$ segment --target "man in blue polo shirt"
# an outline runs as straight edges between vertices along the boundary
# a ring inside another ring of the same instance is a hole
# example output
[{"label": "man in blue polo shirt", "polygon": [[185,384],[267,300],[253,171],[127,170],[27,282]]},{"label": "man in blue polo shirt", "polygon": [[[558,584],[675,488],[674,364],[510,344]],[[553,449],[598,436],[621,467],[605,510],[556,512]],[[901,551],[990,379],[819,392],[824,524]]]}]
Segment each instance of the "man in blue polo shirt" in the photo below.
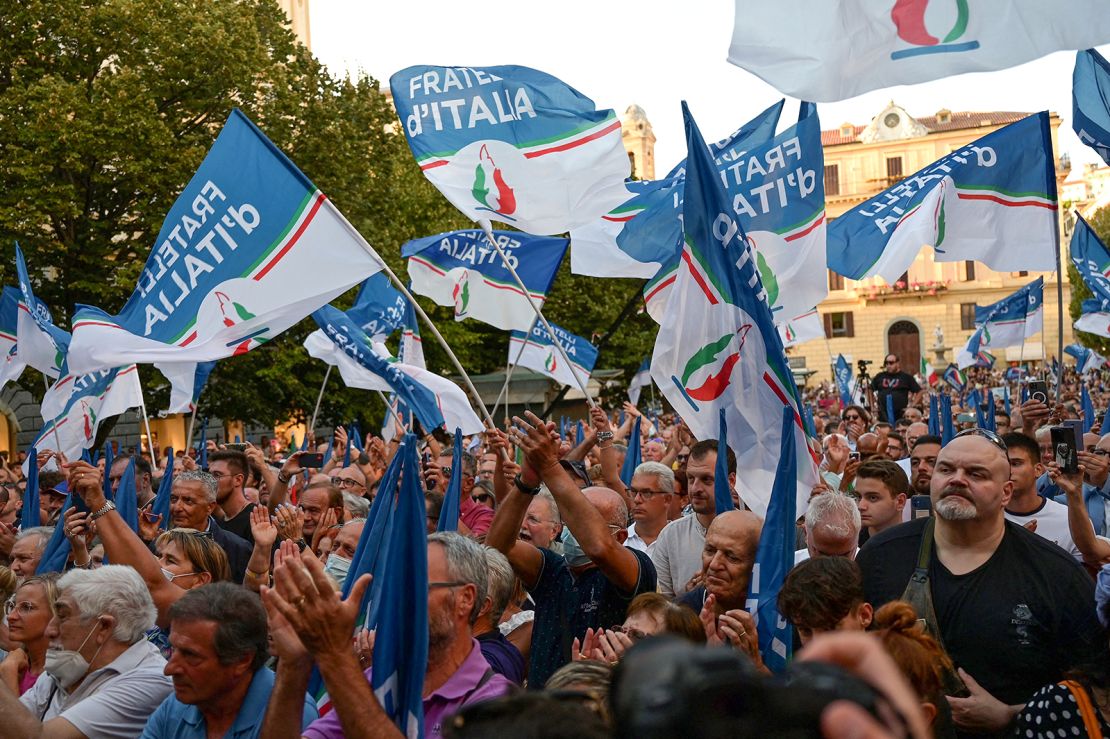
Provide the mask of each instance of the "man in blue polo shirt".
[{"label": "man in blue polo shirt", "polygon": [[[210,736],[221,736],[231,739],[253,739],[259,736],[275,679],[275,674],[263,666],[268,657],[266,614],[257,595],[233,584],[218,581],[189,591],[170,608],[170,642],[174,651],[165,668],[165,674],[173,679],[174,691],[152,715],[142,735],[143,739],[205,739]],[[302,730],[318,717],[314,702],[305,694],[302,715]]]}]

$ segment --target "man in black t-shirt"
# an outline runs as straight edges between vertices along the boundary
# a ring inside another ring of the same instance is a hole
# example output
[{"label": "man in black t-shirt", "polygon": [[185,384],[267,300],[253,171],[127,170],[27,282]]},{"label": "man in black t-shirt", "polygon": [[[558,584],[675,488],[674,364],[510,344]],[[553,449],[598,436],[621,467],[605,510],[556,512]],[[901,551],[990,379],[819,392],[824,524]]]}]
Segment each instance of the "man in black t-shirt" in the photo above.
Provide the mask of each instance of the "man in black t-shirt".
[{"label": "man in black t-shirt", "polygon": [[[896,355],[888,354],[884,360],[884,369],[875,375],[872,380],[871,389],[877,393],[876,404],[880,420],[891,424],[895,423],[909,403],[911,393],[915,396],[922,390],[913,376],[902,371],[900,361]],[[886,396],[893,396],[894,418],[887,418]]]},{"label": "man in black t-shirt", "polygon": [[[1001,442],[965,432],[941,450],[929,485],[936,525],[928,572],[936,620],[943,643],[970,692],[970,697],[950,697],[954,720],[962,731],[1004,734],[1022,706],[1041,686],[1060,680],[1065,670],[1105,650],[1105,639],[1095,617],[1093,582],[1077,562],[1061,549],[1004,518],[1004,509],[1013,491],[1006,451]],[[863,575],[866,600],[878,610],[883,604],[901,598],[913,572],[928,519],[920,519],[877,533],[856,557]]]}]

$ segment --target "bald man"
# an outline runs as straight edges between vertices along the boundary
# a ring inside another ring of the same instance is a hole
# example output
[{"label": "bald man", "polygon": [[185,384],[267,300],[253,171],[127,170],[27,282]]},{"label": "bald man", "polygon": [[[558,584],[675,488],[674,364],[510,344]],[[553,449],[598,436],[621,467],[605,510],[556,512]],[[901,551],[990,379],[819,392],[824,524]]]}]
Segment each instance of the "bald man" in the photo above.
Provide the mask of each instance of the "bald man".
[{"label": "bald man", "polygon": [[954,663],[959,666],[971,696],[949,698],[958,728],[998,733],[1006,731],[1021,708],[1039,687],[1059,681],[1065,672],[1088,657],[1104,639],[1095,616],[1093,582],[1078,563],[1062,549],[1003,517],[1014,490],[1007,448],[1001,441],[977,429],[962,432],[938,452],[929,485],[934,515],[880,532],[870,539],[857,557],[864,579],[865,599],[877,609],[887,602],[911,596],[907,589],[926,536],[932,539],[927,578],[935,616],[920,612],[929,626],[937,628]]},{"label": "bald man", "polygon": [[[525,458],[520,475],[498,507],[486,537],[486,544],[504,553],[536,604],[529,666],[529,684],[540,688],[555,670],[570,661],[572,640],[584,636],[587,629],[608,628],[623,621],[627,606],[637,594],[656,591],[656,572],[648,555],[622,546],[627,536],[628,512],[623,498],[610,487],[586,487],[582,491],[559,462],[558,445],[552,433],[555,424],[547,424],[529,412],[526,419],[514,418],[513,441],[524,450]],[[569,534],[564,541],[563,556],[521,540],[517,536],[531,500],[543,483],[552,493]]]},{"label": "bald man", "polygon": [[762,524],[760,518],[751,512],[734,510],[717,515],[708,528],[702,555],[702,569],[703,583],[685,594],[679,601],[699,612],[710,595],[714,596],[712,606],[718,616],[730,610],[743,608],[748,591]]}]

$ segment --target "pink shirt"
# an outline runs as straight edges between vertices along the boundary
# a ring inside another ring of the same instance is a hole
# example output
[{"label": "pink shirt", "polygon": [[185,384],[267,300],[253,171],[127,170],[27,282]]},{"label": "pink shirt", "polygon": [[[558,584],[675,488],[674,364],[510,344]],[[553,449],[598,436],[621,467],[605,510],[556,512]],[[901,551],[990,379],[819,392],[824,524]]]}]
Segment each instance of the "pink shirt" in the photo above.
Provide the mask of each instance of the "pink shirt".
[{"label": "pink shirt", "polygon": [[[481,652],[478,642],[472,638],[472,649],[464,662],[446,682],[423,700],[424,714],[424,736],[429,737],[442,737],[442,722],[467,705],[505,695],[513,689],[513,685],[504,677],[493,672]],[[341,739],[344,735],[337,711],[333,710],[312,723],[302,734],[309,739]],[[371,679],[372,667],[364,671],[368,683]]]},{"label": "pink shirt", "polygon": [[486,506],[475,501],[468,496],[462,496],[460,502],[460,521],[468,527],[474,537],[479,537],[487,533],[495,514],[493,510]]}]

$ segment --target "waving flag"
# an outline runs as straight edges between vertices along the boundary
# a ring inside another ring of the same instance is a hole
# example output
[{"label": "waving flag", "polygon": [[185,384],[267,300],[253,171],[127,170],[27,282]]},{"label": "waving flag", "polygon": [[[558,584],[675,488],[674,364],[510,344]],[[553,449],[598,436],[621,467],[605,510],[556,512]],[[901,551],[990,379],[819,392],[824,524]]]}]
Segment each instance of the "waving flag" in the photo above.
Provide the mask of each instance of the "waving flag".
[{"label": "waving flag", "polygon": [[335,346],[364,368],[385,381],[387,389],[395,393],[411,408],[426,431],[430,431],[444,425],[444,418],[436,394],[425,383],[416,381],[396,363],[390,361],[373,349],[368,338],[354,322],[342,312],[328,304],[312,314],[313,319]]},{"label": "waving flag", "polygon": [[759,647],[764,664],[774,673],[782,673],[791,659],[793,640],[791,624],[778,612],[777,599],[786,575],[794,564],[794,536],[798,512],[795,490],[799,467],[805,464],[798,454],[795,434],[791,433],[795,421],[788,408],[784,407],[780,437],[782,441],[775,476],[775,481],[759,541],[746,604],[756,619]]},{"label": "waving flag", "polygon": [[190,413],[195,407],[212,371],[216,365],[215,361],[193,363],[156,363],[155,366],[171,381],[171,396],[167,413]]},{"label": "waving flag", "polygon": [[1086,383],[1081,384],[1081,408],[1083,416],[1083,433],[1091,432],[1095,419],[1095,410]]},{"label": "waving flag", "polygon": [[150,514],[162,517],[162,522],[170,521],[169,504],[173,481],[173,471],[175,460],[172,446],[168,450],[167,464],[150,509]]},{"label": "waving flag", "polygon": [[[65,515],[76,502],[73,493],[67,492],[65,500],[59,514],[59,525],[55,526],[52,534],[46,545],[35,571],[36,575],[64,572],[67,563],[72,550],[71,544],[65,534]],[[81,510],[88,510],[84,506],[82,499],[77,495],[76,503]]]},{"label": "waving flag", "polygon": [[[508,359],[510,363],[536,371],[564,385],[586,384],[597,360],[597,348],[587,340],[552,324],[555,335],[553,339],[545,327],[537,322],[528,333],[514,330],[510,336]],[[572,363],[567,366],[556,345],[556,340]]]},{"label": "waving flag", "polygon": [[17,324],[17,340],[19,356],[24,364],[33,368],[52,378],[58,378],[62,373],[62,365],[66,357],[71,338],[69,333],[55,326],[49,309],[34,296],[26,264],[20,247],[17,243],[15,247],[17,273],[21,294]]},{"label": "waving flag", "polygon": [[[600,277],[652,278],[680,252],[682,244],[680,220],[682,191],[686,164],[685,158],[665,178],[655,181],[632,181],[624,183],[628,193],[625,202],[594,222],[572,230],[571,270],[576,274]],[[710,149],[719,168],[724,171],[753,146],[760,145],[773,139],[785,100],[780,100],[746,123],[722,141],[710,144]]]},{"label": "waving flag", "polygon": [[920,361],[920,373],[923,380],[930,387],[935,387],[939,379],[933,367],[923,356]]},{"label": "waving flag", "polygon": [[414,307],[411,303],[406,302],[403,320],[401,339],[397,358],[404,364],[424,370],[426,365],[419,325]]},{"label": "waving flag", "polygon": [[633,405],[637,405],[643,388],[650,386],[651,382],[650,365],[650,358],[645,358],[630,381],[628,392],[629,398]]},{"label": "waving flag", "polygon": [[974,365],[991,367],[994,358],[987,350],[1022,345],[1025,341],[1043,330],[1043,276],[1037,279],[998,302],[985,306],[975,306],[975,323],[977,328],[963,349],[957,352],[957,365],[961,369]]},{"label": "waving flag", "polygon": [[1077,53],[1073,76],[1073,128],[1081,141],[1094,149],[1106,163],[1110,165],[1110,63],[1094,49],[1088,49]]},{"label": "waving flag", "polygon": [[1106,362],[1105,358],[1100,355],[1092,349],[1083,346],[1079,344],[1070,344],[1064,348],[1065,353],[1076,359],[1076,370],[1081,374],[1086,374],[1090,372],[1101,368]]},{"label": "waving flag", "polygon": [[408,302],[402,293],[394,287],[389,277],[383,272],[378,272],[365,280],[360,287],[353,306],[346,312],[373,341],[383,341],[403,325]]},{"label": "waving flag", "polygon": [[751,3],[737,0],[734,30],[728,60],[757,75],[786,95],[821,102],[840,101],[879,88],[917,83],[966,73],[1009,68],[1062,49],[1082,49],[1110,41],[1110,22],[1100,0],[1072,0],[1063,15],[1056,6],[1036,0],[985,0],[930,3],[925,0],[898,0],[893,3],[839,3],[822,0],[790,0],[773,3]]},{"label": "waving flag", "polygon": [[1018,121],[957,149],[833,221],[828,231],[828,267],[853,280],[877,275],[892,284],[909,268],[923,244],[933,246],[936,262],[977,260],[998,271],[1054,270],[1058,236],[1055,167],[1048,116],[1045,111]]},{"label": "waving flag", "polygon": [[75,334],[68,357],[69,369],[77,375],[132,362],[155,363],[174,385],[196,378],[196,363],[242,354],[270,340],[324,304],[382,268],[379,257],[330,202],[240,111],[235,109],[198,170],[170,210],[139,279],[139,285],[119,315],[111,316],[96,308],[80,306],[73,321]]},{"label": "waving flag", "polygon": [[23,466],[26,479],[26,483],[22,499],[22,505],[20,513],[20,529],[24,531],[42,525],[39,495],[39,485],[38,481],[39,471],[37,460],[39,449],[36,444],[32,443]]},{"label": "waving flag", "polygon": [[133,532],[138,533],[138,510],[135,463],[135,456],[132,454],[127,467],[114,492],[114,499],[120,516]]},{"label": "waving flag", "polygon": [[929,399],[928,432],[930,435],[939,436],[941,432],[940,419],[940,408],[938,396],[934,393],[931,393]]},{"label": "waving flag", "polygon": [[943,374],[943,380],[958,392],[962,393],[966,385],[966,374],[954,364],[949,364]]},{"label": "waving flag", "polygon": [[623,182],[631,170],[621,135],[621,124],[613,110],[596,110],[593,101],[551,75],[521,66],[474,67],[421,66],[404,68],[389,79],[393,100],[411,149],[422,171],[453,205],[474,221],[486,219],[506,223],[531,234],[559,234],[593,221],[621,204],[625,197]]},{"label": "waving flag", "polygon": [[812,340],[819,339],[825,337],[822,319],[815,308],[806,313],[796,317],[776,324],[784,347],[789,347]]},{"label": "waving flag", "polygon": [[61,451],[69,459],[79,459],[82,450],[92,448],[100,423],[105,419],[142,405],[142,397],[137,368],[134,364],[125,367],[99,371],[78,377],[74,380],[71,392],[62,410],[53,418],[47,419],[34,443],[38,449]]},{"label": "waving flag", "polygon": [[[757,145],[749,141],[747,151],[735,151],[716,167],[746,238],[752,247],[770,307],[777,321],[807,313],[827,295],[825,205],[823,170],[824,163],[819,119],[814,105],[802,102],[797,123],[771,139]],[[656,321],[661,321],[667,305],[666,300],[678,266],[677,249],[675,255],[644,288],[647,310]],[[681,239],[681,223],[678,218],[680,205],[669,209],[674,217],[662,224],[642,216],[629,224],[623,235],[629,239]],[[676,196],[681,205],[686,182]]]},{"label": "waving flag", "polygon": [[[793,410],[799,447],[806,448],[797,391],[773,319],[752,248],[734,216],[735,212],[706,146],[685,104],[683,110],[688,142],[688,160],[683,208],[685,243],[666,318],[659,331],[652,360],[652,378],[697,438],[712,438],[718,430],[718,411],[724,407],[728,416],[729,445],[736,452],[738,468],[745,471],[738,481],[740,497],[761,516],[765,512],[780,451],[779,423],[784,405]],[[818,475],[812,462],[799,466],[797,493],[803,509]]]},{"label": "waving flag", "polygon": [[1080,318],[1074,322],[1074,327],[1078,330],[1110,338],[1110,253],[1086,221],[1076,213],[1076,221],[1070,245],[1070,258],[1093,297],[1082,302]]},{"label": "waving flag", "polygon": [[642,462],[642,445],[641,426],[642,416],[638,415],[633,422],[631,432],[628,438],[628,447],[620,473],[620,478],[626,488],[630,487],[636,469]]},{"label": "waving flag", "polygon": [[[402,248],[402,256],[408,258],[408,268],[414,292],[432,298],[438,305],[453,307],[456,321],[474,318],[501,329],[527,331],[534,317],[528,298],[518,287],[504,263],[480,229],[444,233],[407,242]],[[532,299],[541,309],[569,243],[566,239],[530,236],[514,232],[494,231],[493,235],[527,288]]]},{"label": "waving flag", "polygon": [[838,354],[834,369],[835,378],[839,392],[841,405],[842,409],[854,403],[852,392],[853,377],[851,368],[849,364],[842,354]]},{"label": "waving flag", "polygon": [[726,413],[726,409],[722,407],[719,411],[719,429],[717,439],[717,449],[715,466],[714,493],[715,510],[716,514],[734,510],[735,506],[732,497],[732,488],[729,478],[729,473],[727,461],[728,453],[728,437]]},{"label": "waving flag", "polygon": [[463,464],[462,455],[462,433],[460,429],[456,429],[454,433],[453,452],[451,473],[437,525],[437,531],[446,531],[457,532],[459,520],[461,501],[462,468]]},{"label": "waving flag", "polygon": [[952,403],[951,398],[947,393],[940,397],[940,405],[941,415],[940,420],[941,430],[942,446],[947,444],[955,435],[955,431],[953,423]]},{"label": "waving flag", "polygon": [[0,293],[0,358],[0,390],[9,382],[17,380],[27,365],[19,356],[18,347],[18,321],[20,310],[20,300],[21,292],[14,288],[5,286]]}]

